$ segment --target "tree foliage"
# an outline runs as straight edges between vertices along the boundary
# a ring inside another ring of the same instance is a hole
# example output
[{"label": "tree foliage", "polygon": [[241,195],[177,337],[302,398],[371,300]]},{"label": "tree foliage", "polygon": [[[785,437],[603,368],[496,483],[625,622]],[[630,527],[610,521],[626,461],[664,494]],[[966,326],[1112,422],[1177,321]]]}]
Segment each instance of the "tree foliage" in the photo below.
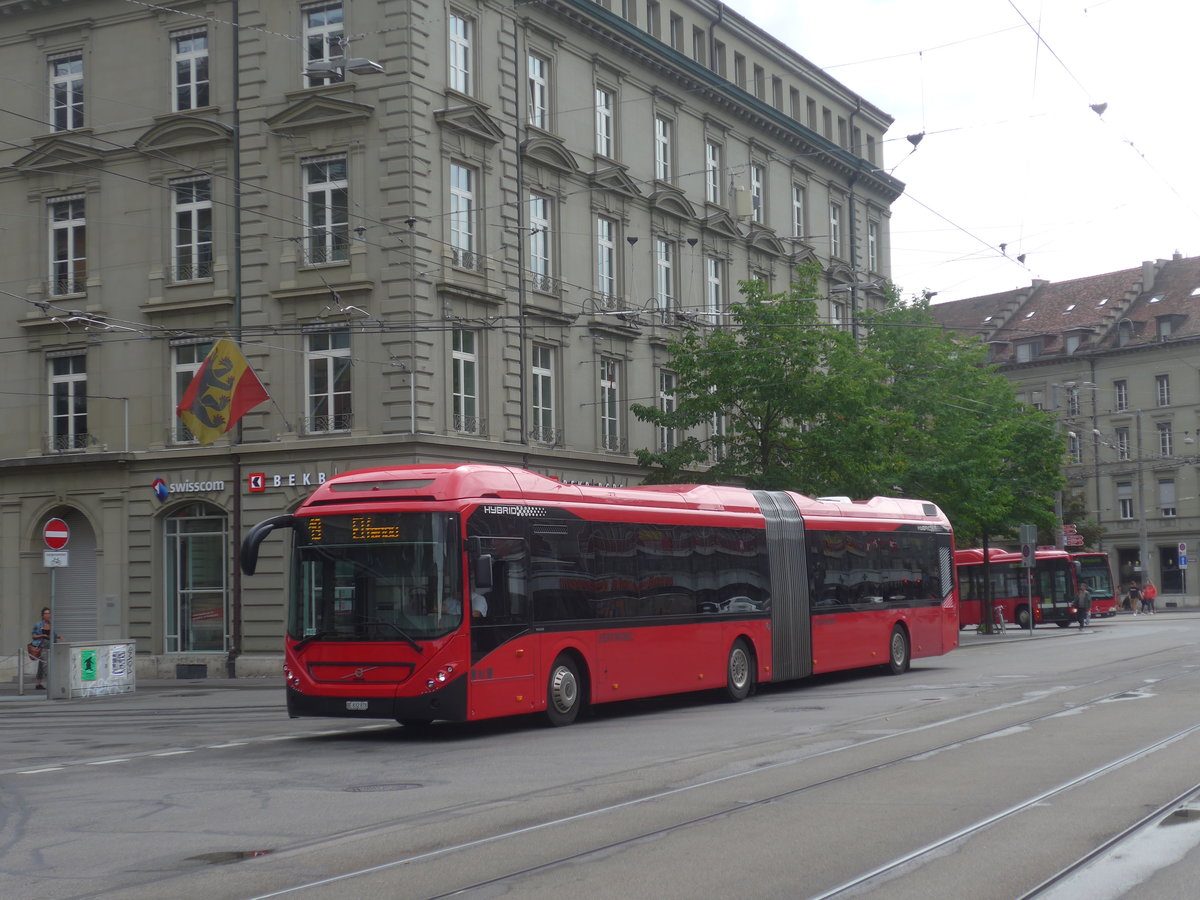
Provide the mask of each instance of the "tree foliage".
[{"label": "tree foliage", "polygon": [[[753,487],[794,490],[811,495],[908,495],[933,500],[950,516],[963,547],[988,536],[1007,537],[1019,523],[1054,527],[1054,492],[1061,487],[1064,443],[1050,416],[1018,401],[1010,383],[985,362],[985,348],[943,330],[930,315],[927,301],[891,302],[886,309],[861,316],[860,337],[820,320],[813,296],[820,269],[803,267],[789,292],[770,295],[760,281],[743,282],[740,301],[731,306],[731,326],[689,330],[668,346],[676,379],[673,411],[635,404],[633,414],[678,437],[673,446],[638,451],[639,462],[651,469],[650,482],[741,481]],[[713,434],[710,424],[722,415],[724,428]]]}]

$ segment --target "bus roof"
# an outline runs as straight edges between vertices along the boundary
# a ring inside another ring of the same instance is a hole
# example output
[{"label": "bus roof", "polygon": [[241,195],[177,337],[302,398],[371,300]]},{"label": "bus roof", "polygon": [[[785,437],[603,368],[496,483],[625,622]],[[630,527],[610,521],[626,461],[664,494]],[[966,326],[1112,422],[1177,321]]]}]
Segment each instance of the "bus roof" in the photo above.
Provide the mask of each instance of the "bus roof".
[{"label": "bus roof", "polygon": [[[471,500],[516,501],[561,504],[602,504],[648,508],[761,513],[752,491],[743,488],[717,485],[653,485],[626,487],[611,487],[570,484],[516,467],[481,464],[432,463],[381,467],[353,471],[334,476],[318,487],[297,512],[301,514],[312,513],[317,508],[335,504],[376,503],[385,498],[412,501],[441,502]],[[948,520],[934,504],[918,500],[881,497],[852,502],[843,498],[821,500],[790,492],[802,516],[817,518],[845,518],[914,519],[948,525]]]}]

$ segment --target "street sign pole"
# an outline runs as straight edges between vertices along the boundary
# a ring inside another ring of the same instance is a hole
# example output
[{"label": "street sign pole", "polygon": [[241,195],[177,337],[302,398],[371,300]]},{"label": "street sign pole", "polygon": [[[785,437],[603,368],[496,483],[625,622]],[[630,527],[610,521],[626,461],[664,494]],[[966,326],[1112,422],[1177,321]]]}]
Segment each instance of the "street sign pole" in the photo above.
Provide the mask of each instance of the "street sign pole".
[{"label": "street sign pole", "polygon": [[56,605],[56,568],[67,565],[67,553],[66,549],[70,536],[70,529],[66,522],[60,518],[55,517],[48,520],[43,529],[43,539],[49,551],[44,551],[44,564],[50,568],[50,599],[51,623],[48,644],[49,652],[45,661],[46,665],[47,699],[51,698],[55,684],[52,665],[56,640],[57,614]]}]

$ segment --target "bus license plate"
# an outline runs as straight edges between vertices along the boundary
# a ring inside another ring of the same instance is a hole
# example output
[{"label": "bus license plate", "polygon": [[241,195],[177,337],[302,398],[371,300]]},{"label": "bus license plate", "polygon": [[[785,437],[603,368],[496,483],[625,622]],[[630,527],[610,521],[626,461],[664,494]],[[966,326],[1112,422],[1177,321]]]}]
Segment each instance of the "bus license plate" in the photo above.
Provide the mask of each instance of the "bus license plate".
[{"label": "bus license plate", "polygon": [[347,711],[366,711],[368,708],[368,702],[364,700],[349,700],[345,702]]}]

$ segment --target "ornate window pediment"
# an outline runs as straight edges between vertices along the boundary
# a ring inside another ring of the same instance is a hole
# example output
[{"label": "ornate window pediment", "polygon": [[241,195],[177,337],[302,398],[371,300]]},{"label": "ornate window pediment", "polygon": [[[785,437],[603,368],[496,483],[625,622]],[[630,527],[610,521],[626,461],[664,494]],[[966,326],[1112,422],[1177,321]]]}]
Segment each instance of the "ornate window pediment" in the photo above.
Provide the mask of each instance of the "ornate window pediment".
[{"label": "ornate window pediment", "polygon": [[435,120],[443,127],[451,129],[490,143],[496,143],[504,139],[504,132],[482,106],[470,104],[439,110],[434,113]]},{"label": "ornate window pediment", "polygon": [[735,219],[727,211],[719,211],[710,215],[703,220],[702,227],[706,230],[726,239],[741,239],[743,235]]},{"label": "ornate window pediment", "polygon": [[608,191],[640,199],[642,193],[639,187],[629,176],[626,169],[620,166],[610,166],[591,173],[590,177],[593,189]]},{"label": "ornate window pediment", "polygon": [[322,94],[309,94],[274,116],[267,119],[267,125],[273,132],[288,132],[367,119],[374,113],[373,106]]},{"label": "ornate window pediment", "polygon": [[574,156],[565,146],[565,142],[558,137],[547,135],[540,135],[525,141],[522,147],[522,151],[527,160],[540,164],[564,173],[573,173],[580,170]]},{"label": "ornate window pediment", "polygon": [[79,165],[91,167],[103,164],[104,152],[80,142],[61,135],[34,137],[35,149],[18,159],[13,165],[20,170],[46,170],[71,167]]},{"label": "ornate window pediment", "polygon": [[135,141],[135,147],[144,150],[174,151],[208,144],[229,142],[232,137],[232,128],[218,121],[205,117],[185,115],[172,115],[162,117]]},{"label": "ornate window pediment", "polygon": [[755,226],[748,240],[749,246],[757,250],[776,256],[786,256],[788,251],[784,244],[772,231]]},{"label": "ornate window pediment", "polygon": [[660,211],[682,218],[693,219],[697,217],[695,208],[687,199],[684,193],[678,189],[658,182],[657,188],[650,198],[651,207]]}]

